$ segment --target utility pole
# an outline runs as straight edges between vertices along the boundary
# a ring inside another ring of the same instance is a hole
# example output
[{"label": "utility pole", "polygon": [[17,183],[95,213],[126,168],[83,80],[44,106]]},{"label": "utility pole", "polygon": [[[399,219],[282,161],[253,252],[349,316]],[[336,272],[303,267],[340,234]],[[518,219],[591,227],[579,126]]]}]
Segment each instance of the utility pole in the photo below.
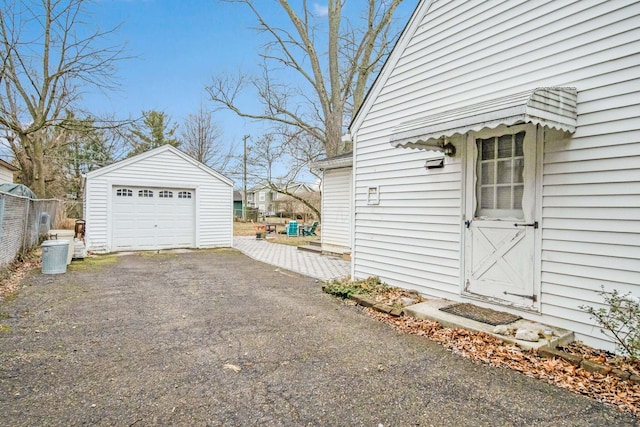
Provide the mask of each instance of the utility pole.
[{"label": "utility pole", "polygon": [[242,220],[246,222],[246,216],[247,194],[247,188],[246,184],[247,180],[247,147],[246,142],[250,135],[244,135],[243,140],[243,193]]}]

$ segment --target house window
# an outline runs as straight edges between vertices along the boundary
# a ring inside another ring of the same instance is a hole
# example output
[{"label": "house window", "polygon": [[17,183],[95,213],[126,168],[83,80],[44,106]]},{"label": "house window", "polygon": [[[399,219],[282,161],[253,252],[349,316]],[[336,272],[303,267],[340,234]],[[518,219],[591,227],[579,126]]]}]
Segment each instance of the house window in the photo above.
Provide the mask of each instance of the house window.
[{"label": "house window", "polygon": [[131,189],[117,189],[116,194],[116,196],[121,197],[132,197],[133,195],[133,193]]},{"label": "house window", "polygon": [[253,194],[249,193],[248,195],[247,193],[247,201],[249,202],[253,202]]},{"label": "house window", "polygon": [[191,199],[192,197],[192,193],[189,191],[180,191],[178,194],[178,198],[181,199]]},{"label": "house window", "polygon": [[259,195],[259,201],[265,201],[265,194],[264,192],[260,192]]},{"label": "house window", "polygon": [[139,190],[138,193],[138,197],[146,197],[150,198],[153,197],[153,192],[154,191],[145,189],[146,190]]},{"label": "house window", "polygon": [[523,218],[522,202],[524,187],[523,171],[524,167],[524,152],[523,147],[525,132],[476,140],[478,152],[476,193],[478,201],[476,216],[497,218],[510,217]]},{"label": "house window", "polygon": [[367,197],[367,204],[371,205],[375,205],[379,204],[379,186],[373,186],[375,187],[370,187],[368,188]]},{"label": "house window", "polygon": [[159,192],[159,197],[162,198],[173,198],[173,192],[168,190],[163,190]]}]

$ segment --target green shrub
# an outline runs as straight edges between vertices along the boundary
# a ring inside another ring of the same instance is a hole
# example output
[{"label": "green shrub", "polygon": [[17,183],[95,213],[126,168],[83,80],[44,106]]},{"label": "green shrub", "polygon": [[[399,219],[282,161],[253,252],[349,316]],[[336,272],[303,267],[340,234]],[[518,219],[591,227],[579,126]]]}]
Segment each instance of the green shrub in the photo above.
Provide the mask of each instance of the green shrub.
[{"label": "green shrub", "polygon": [[390,287],[382,282],[378,277],[368,277],[370,278],[353,281],[336,279],[325,283],[324,288],[327,293],[344,298],[348,298],[352,295],[357,294],[363,294],[372,296],[382,294],[388,291]]},{"label": "green shrub", "polygon": [[588,313],[601,327],[602,332],[613,339],[619,351],[633,359],[640,359],[640,299],[636,298],[629,292],[623,295],[618,291],[614,289],[612,293],[605,292],[604,288],[599,293],[602,297],[607,307],[596,309],[589,306],[580,306],[580,308]]}]

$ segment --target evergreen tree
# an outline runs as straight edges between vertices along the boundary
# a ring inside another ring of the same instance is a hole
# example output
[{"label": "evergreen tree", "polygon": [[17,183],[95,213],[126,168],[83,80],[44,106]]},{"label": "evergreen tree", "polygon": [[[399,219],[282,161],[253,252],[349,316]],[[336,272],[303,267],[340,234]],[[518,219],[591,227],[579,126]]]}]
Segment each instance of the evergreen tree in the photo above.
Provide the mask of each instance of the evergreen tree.
[{"label": "evergreen tree", "polygon": [[166,113],[153,110],[142,112],[142,123],[135,123],[131,125],[128,135],[128,143],[130,147],[127,157],[133,156],[161,146],[167,144],[177,147],[182,143],[174,136],[177,129],[177,124],[170,124],[171,119]]}]

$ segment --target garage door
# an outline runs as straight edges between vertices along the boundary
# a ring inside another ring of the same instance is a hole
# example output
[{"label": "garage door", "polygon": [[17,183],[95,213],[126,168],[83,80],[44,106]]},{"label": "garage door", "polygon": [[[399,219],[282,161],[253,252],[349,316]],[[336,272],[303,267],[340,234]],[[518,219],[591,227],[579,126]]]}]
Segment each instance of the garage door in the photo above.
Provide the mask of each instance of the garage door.
[{"label": "garage door", "polygon": [[113,250],[119,251],[126,250],[144,250],[189,247],[195,247],[195,190],[168,188],[134,187],[119,186],[113,188],[113,201],[112,244]]}]

